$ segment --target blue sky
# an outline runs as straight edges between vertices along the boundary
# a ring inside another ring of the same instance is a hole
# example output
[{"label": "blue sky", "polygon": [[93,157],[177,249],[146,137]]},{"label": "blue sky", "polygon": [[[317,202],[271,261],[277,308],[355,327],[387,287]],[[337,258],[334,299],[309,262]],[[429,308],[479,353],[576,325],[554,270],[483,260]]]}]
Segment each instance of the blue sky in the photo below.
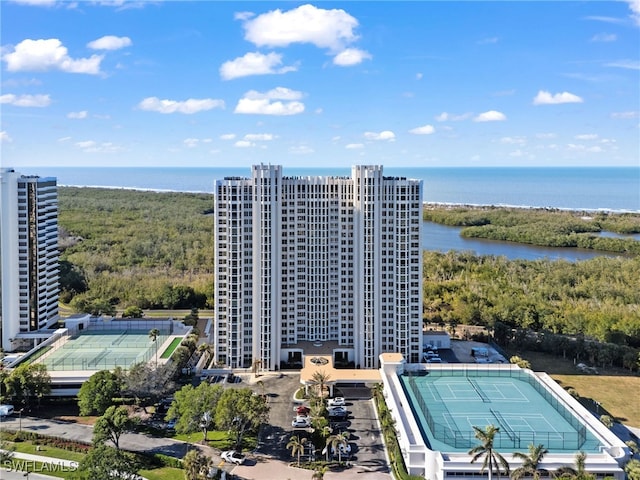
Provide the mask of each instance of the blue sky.
[{"label": "blue sky", "polygon": [[296,166],[348,166],[358,163],[404,166],[640,166],[640,1],[534,2],[506,1],[319,2],[105,1],[5,0],[1,1],[1,142],[3,166],[248,166],[259,162]]}]

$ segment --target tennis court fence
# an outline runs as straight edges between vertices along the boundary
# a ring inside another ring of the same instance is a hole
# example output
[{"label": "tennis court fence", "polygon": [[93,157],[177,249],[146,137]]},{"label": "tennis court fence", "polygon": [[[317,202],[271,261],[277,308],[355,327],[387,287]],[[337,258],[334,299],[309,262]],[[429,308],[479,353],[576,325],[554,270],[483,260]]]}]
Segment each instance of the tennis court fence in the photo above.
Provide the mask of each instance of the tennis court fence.
[{"label": "tennis court fence", "polygon": [[[505,368],[484,370],[472,369],[460,369],[441,371],[437,370],[430,370],[428,375],[441,376],[459,376],[476,377],[497,376],[514,378],[527,382],[570,424],[574,431],[561,432],[557,431],[527,430],[522,431],[514,430],[499,412],[490,409],[500,428],[506,435],[498,435],[494,441],[494,447],[506,449],[519,449],[526,448],[531,444],[542,444],[551,449],[574,450],[581,450],[587,438],[586,427],[569,411],[564,402],[538,382],[535,378],[519,369]],[[438,440],[457,448],[472,448],[478,442],[473,432],[459,430],[454,422],[448,422],[447,426],[437,420],[441,418],[453,418],[445,403],[439,395],[436,388],[429,388],[436,400],[430,404],[425,400],[424,392],[419,387],[416,377],[425,375],[421,372],[406,371],[407,384],[411,392],[411,396],[425,419],[433,437]],[[479,389],[479,386],[469,379],[474,388]],[[404,386],[406,382],[400,382]]]}]

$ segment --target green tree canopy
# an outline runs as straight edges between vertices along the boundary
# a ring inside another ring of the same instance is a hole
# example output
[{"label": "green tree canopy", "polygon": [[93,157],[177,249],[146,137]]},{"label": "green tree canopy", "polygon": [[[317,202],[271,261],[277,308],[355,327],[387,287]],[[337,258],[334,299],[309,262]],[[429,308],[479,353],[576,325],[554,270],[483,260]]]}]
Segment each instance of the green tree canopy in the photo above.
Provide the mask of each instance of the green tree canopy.
[{"label": "green tree canopy", "polygon": [[165,365],[155,366],[148,363],[138,363],[131,366],[124,378],[123,390],[125,394],[133,396],[136,400],[136,404],[142,406],[146,412],[146,407],[156,403],[170,392],[173,391],[174,383],[171,379],[172,371],[169,366]]},{"label": "green tree canopy", "polygon": [[80,479],[85,480],[130,480],[137,477],[138,470],[142,467],[134,455],[114,448],[103,445],[95,445],[89,452],[79,463],[77,474]]},{"label": "green tree canopy", "polygon": [[51,379],[46,367],[44,364],[22,364],[12,371],[8,376],[4,378],[4,382],[6,389],[6,396],[12,399],[14,404],[29,408],[33,400],[37,399],[38,407],[43,396],[51,392]]},{"label": "green tree canopy", "polygon": [[267,421],[268,417],[269,408],[264,397],[257,395],[249,388],[244,388],[240,389],[225,389],[218,402],[215,413],[215,424],[220,429],[229,430],[235,437],[235,444],[237,449],[241,448],[243,438],[244,434],[250,431],[256,431],[261,424]]},{"label": "green tree canopy", "polygon": [[134,429],[138,422],[129,416],[127,407],[123,406],[110,406],[105,412],[103,416],[98,419],[94,426],[93,441],[94,445],[101,445],[110,440],[118,450],[120,449],[119,442],[121,435]]},{"label": "green tree canopy", "polygon": [[80,415],[103,415],[108,408],[113,404],[113,399],[121,396],[123,381],[121,377],[121,373],[113,373],[107,370],[97,371],[87,381],[83,383],[78,394],[78,403]]},{"label": "green tree canopy", "polygon": [[201,420],[205,412],[212,412],[216,411],[219,400],[223,393],[223,387],[219,385],[213,385],[206,382],[202,382],[196,387],[189,385],[183,387],[174,394],[174,399],[166,415],[166,419],[177,419],[175,428],[177,433],[192,433],[200,429]]}]

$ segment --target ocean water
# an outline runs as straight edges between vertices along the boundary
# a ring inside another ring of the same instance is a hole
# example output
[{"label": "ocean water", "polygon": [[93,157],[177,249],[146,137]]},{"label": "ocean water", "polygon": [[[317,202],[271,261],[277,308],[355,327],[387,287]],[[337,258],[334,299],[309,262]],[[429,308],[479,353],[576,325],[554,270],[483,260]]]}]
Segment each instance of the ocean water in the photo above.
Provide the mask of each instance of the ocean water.
[{"label": "ocean water", "polygon": [[[438,203],[554,208],[577,210],[596,210],[640,212],[640,167],[516,168],[490,167],[464,168],[409,168],[385,167],[384,175],[422,179],[424,184],[424,201]],[[250,176],[250,167],[225,168],[135,167],[130,168],[86,167],[32,167],[15,169],[24,174],[56,177],[60,186],[89,186],[167,191],[202,192],[212,193],[215,180],[228,176]],[[337,175],[350,176],[350,168],[307,168],[283,167],[283,174],[289,176]]]}]

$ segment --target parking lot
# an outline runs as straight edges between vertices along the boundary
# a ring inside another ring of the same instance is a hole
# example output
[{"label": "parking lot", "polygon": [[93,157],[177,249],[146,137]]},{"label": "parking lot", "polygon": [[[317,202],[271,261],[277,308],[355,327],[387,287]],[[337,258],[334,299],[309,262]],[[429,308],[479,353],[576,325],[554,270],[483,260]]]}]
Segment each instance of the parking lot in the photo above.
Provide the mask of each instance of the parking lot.
[{"label": "parking lot", "polygon": [[[256,378],[249,374],[240,374],[242,381],[236,386],[249,386],[257,391],[267,393],[270,409],[269,424],[260,432],[258,448],[249,455],[256,459],[245,466],[235,468],[234,473],[243,476],[243,470],[258,467],[260,462],[269,458],[287,462],[295,462],[286,446],[292,434],[307,438],[312,432],[310,428],[293,428],[291,424],[296,415],[296,408],[303,403],[294,399],[294,394],[301,386],[299,373],[269,373]],[[348,460],[351,466],[349,471],[354,473],[377,472],[386,474],[389,470],[382,438],[369,389],[361,385],[347,385],[341,391],[346,401],[347,418],[342,421],[332,423],[335,433],[340,431],[349,433],[349,443],[351,447],[351,456],[342,460]],[[312,451],[307,450],[301,460],[306,461]],[[323,456],[321,451],[316,451],[315,455],[318,460]]]}]

